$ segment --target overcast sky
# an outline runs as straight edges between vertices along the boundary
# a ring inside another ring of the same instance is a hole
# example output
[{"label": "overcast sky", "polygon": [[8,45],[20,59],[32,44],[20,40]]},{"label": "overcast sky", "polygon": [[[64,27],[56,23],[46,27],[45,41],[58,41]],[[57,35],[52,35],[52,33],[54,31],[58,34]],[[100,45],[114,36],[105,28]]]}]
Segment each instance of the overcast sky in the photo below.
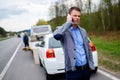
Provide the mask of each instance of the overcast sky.
[{"label": "overcast sky", "polygon": [[57,0],[0,0],[0,27],[2,27],[7,31],[19,31],[23,30],[28,29],[35,24],[36,24],[39,19],[41,19],[48,20],[49,18],[49,12],[48,14],[49,7],[51,3],[52,2]]},{"label": "overcast sky", "polygon": [[49,0],[0,0],[0,27],[2,27],[7,31],[20,31],[25,29],[29,29],[32,25],[36,24],[36,22],[40,19],[45,19],[45,20],[49,19],[48,14],[48,10],[49,6],[51,3],[51,1]]}]

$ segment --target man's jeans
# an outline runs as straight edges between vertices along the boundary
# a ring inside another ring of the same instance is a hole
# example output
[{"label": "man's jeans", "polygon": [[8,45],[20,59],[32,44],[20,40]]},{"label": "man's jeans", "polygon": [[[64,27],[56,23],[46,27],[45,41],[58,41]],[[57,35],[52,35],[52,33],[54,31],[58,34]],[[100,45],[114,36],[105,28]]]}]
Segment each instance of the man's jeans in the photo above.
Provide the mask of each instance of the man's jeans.
[{"label": "man's jeans", "polygon": [[67,71],[66,74],[66,80],[90,80],[90,74],[91,74],[89,69],[87,68],[88,69],[85,69],[81,70],[83,69],[78,69],[75,71]]}]

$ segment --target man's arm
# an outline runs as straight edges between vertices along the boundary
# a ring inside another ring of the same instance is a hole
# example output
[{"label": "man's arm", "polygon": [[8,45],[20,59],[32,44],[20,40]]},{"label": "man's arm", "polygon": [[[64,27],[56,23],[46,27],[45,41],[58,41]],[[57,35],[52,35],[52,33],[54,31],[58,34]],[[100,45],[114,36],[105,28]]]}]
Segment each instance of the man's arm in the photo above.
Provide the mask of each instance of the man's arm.
[{"label": "man's arm", "polygon": [[70,22],[65,22],[67,23],[63,24],[63,26],[55,30],[53,34],[55,39],[58,40],[59,40],[63,37],[64,33],[72,24],[72,22],[68,21]]},{"label": "man's arm", "polygon": [[68,14],[66,23],[62,25],[63,26],[55,30],[53,34],[55,39],[57,40],[61,40],[63,37],[65,31],[73,24],[72,19],[72,17]]}]

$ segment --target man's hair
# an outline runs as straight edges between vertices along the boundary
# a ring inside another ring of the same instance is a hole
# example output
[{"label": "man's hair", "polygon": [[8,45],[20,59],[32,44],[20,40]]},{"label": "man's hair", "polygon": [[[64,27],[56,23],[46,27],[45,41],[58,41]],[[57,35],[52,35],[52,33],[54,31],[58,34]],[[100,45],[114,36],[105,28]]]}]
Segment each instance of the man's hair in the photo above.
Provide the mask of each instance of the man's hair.
[{"label": "man's hair", "polygon": [[69,9],[69,13],[70,15],[72,11],[75,10],[81,12],[80,8],[78,7],[74,7],[76,6],[72,7]]}]

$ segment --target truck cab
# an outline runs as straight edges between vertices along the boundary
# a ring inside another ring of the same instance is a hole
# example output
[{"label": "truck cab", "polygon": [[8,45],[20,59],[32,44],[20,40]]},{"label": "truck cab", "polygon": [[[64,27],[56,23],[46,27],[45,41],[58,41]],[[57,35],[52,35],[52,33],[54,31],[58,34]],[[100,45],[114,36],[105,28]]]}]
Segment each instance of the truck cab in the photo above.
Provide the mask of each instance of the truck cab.
[{"label": "truck cab", "polygon": [[30,36],[30,48],[32,49],[37,48],[37,47],[44,38],[45,35],[51,33],[52,33],[51,26],[49,25],[42,25],[38,26],[33,26],[31,27]]}]

